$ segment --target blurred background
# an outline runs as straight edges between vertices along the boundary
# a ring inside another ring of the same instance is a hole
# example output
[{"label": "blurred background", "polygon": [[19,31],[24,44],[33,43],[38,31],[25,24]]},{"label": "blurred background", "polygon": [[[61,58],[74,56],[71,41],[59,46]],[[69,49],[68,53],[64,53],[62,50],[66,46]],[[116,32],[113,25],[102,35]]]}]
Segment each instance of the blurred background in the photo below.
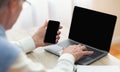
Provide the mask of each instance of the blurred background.
[{"label": "blurred background", "polygon": [[14,29],[21,29],[21,28],[25,30],[28,30],[28,32],[31,27],[37,27],[42,25],[45,21],[47,19],[59,20],[64,27],[64,28],[68,28],[67,30],[69,31],[69,29],[71,22],[72,14],[74,6],[78,6],[87,8],[103,12],[115,15],[118,17],[115,28],[113,37],[112,42],[110,53],[116,57],[120,59],[120,0],[27,0],[32,4],[26,3],[24,3],[22,12],[19,17],[16,23],[13,28]]}]

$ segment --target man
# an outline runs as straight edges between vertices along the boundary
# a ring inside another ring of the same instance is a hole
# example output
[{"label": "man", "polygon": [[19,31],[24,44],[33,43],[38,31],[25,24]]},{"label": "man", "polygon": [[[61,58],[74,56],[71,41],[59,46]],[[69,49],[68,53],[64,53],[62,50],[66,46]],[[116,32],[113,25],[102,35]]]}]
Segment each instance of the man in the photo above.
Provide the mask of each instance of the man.
[{"label": "man", "polygon": [[[64,48],[62,54],[58,60],[57,66],[52,69],[47,70],[43,65],[39,63],[35,63],[30,60],[20,49],[20,48],[25,52],[29,52],[35,48],[42,46],[46,46],[46,45],[43,41],[46,30],[47,24],[49,23],[45,22],[45,24],[41,27],[40,27],[36,33],[31,37],[29,37],[26,39],[22,40],[18,42],[14,45],[11,44],[7,39],[5,34],[5,30],[7,30],[11,28],[13,26],[17,19],[22,9],[22,7],[23,3],[27,0],[0,0],[0,72],[73,72],[74,64],[74,62],[84,55],[88,55],[94,53],[91,51],[87,51],[87,48],[86,50],[85,46],[78,45],[74,45],[67,47],[69,48]],[[56,37],[56,43],[58,42],[60,33],[58,30],[58,35]],[[62,28],[61,26],[60,29]]]}]

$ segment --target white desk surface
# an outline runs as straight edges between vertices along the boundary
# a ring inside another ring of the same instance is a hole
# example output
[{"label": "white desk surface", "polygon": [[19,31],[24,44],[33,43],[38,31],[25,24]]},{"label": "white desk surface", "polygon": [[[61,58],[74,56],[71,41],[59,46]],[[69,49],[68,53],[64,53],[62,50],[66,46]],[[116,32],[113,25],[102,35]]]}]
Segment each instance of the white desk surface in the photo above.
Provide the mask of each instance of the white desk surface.
[{"label": "white desk surface", "polygon": [[[39,62],[43,64],[45,67],[50,68],[54,67],[56,65],[58,58],[58,57],[50,53],[45,51],[44,48],[44,47],[39,48],[35,49],[32,53],[26,55],[35,62]],[[12,41],[16,41],[21,39],[32,35],[37,29],[36,27],[34,28],[30,28],[30,29],[26,31],[21,29],[13,30],[8,31],[6,32],[9,40]],[[108,55],[91,64],[92,65],[119,65],[120,67],[120,60],[109,54]],[[61,36],[61,40],[59,41],[66,39],[68,34],[68,29],[64,28],[63,28]]]}]

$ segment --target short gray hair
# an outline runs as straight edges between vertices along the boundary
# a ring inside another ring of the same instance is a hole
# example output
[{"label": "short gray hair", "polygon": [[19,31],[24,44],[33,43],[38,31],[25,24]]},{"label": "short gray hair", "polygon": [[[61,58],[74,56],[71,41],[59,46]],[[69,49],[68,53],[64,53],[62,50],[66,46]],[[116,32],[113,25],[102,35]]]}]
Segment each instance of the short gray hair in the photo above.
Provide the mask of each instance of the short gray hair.
[{"label": "short gray hair", "polygon": [[0,9],[8,4],[9,0],[0,0]]}]

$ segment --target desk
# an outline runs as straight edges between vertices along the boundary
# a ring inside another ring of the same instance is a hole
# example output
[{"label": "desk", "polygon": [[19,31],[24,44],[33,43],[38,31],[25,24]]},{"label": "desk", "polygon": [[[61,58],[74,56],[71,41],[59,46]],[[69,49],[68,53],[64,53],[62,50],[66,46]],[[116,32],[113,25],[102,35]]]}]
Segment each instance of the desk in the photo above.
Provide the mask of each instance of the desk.
[{"label": "desk", "polygon": [[[26,55],[35,62],[40,62],[41,63],[48,68],[51,68],[55,66],[57,62],[58,58],[57,56],[45,51],[44,48],[45,47],[40,47],[42,48],[38,48],[34,50],[34,51],[29,54]],[[24,38],[28,36],[30,36],[37,30],[36,26],[35,28],[31,28],[26,31],[21,29],[15,30],[11,30],[6,32],[9,40],[14,41],[16,41],[20,39]],[[112,54],[108,54],[108,55],[93,63],[90,65],[120,65],[120,60],[119,60],[111,55]],[[67,28],[63,28],[61,36],[61,40],[59,41],[61,41],[67,38],[68,33],[69,29]]]}]

